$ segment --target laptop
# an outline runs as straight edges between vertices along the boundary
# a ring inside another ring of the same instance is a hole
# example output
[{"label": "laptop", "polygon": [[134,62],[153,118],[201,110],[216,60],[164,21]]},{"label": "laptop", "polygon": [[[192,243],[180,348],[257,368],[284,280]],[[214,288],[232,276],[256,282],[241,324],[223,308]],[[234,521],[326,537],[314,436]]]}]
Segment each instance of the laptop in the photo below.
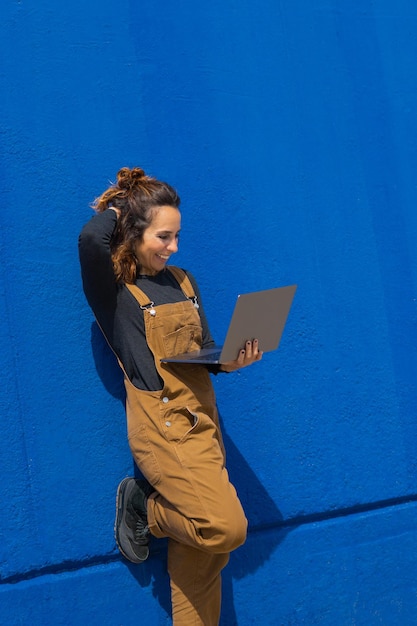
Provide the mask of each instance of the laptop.
[{"label": "laptop", "polygon": [[246,340],[259,339],[259,350],[265,352],[272,351],[278,348],[297,286],[291,285],[249,293],[238,296],[223,346],[216,346],[161,359],[161,363],[183,363],[220,364],[235,360],[238,356],[239,350],[244,348]]}]

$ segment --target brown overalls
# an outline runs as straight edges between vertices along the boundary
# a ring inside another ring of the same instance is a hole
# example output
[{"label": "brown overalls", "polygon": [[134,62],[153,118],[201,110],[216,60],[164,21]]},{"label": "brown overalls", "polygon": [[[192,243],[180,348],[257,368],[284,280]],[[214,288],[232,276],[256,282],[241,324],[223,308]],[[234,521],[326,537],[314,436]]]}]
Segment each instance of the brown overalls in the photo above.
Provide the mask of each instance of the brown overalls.
[{"label": "brown overalls", "polygon": [[183,271],[169,266],[188,301],[166,304],[150,303],[148,298],[136,285],[126,285],[143,310],[147,343],[154,356],[156,368],[164,383],[161,391],[144,391],[137,388],[124,376],[127,394],[126,407],[129,445],[136,463],[145,477],[158,492],[148,500],[148,522],[151,533],[156,537],[168,537],[168,570],[170,575],[174,626],[217,626],[220,614],[221,594],[221,570],[227,564],[230,552],[242,544],[246,539],[247,521],[234,487],[229,482],[213,387],[206,367],[201,365],[161,364],[160,358],[202,348],[202,331],[199,315],[193,303],[195,296],[191,283]]}]

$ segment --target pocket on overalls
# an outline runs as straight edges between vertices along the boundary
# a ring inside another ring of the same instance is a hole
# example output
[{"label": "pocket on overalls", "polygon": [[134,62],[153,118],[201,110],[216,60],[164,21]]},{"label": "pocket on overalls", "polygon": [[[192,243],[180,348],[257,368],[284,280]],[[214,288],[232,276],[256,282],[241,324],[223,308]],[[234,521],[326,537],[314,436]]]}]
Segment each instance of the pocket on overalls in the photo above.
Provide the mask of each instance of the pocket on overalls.
[{"label": "pocket on overalls", "polygon": [[182,409],[178,408],[171,413],[165,414],[162,419],[162,428],[166,439],[171,443],[179,443],[185,439],[195,427],[198,421],[198,417],[186,408]]},{"label": "pocket on overalls", "polygon": [[172,357],[182,353],[189,352],[200,349],[202,345],[202,331],[200,326],[191,324],[182,327],[174,331],[163,336],[163,343],[165,352],[164,356],[168,357]]},{"label": "pocket on overalls", "polygon": [[184,435],[178,442],[177,453],[179,457],[186,466],[188,455],[198,458],[208,457],[223,467],[225,458],[221,435],[219,427],[206,410],[193,411],[190,407],[185,407],[189,415],[189,419],[193,422],[193,426]]}]

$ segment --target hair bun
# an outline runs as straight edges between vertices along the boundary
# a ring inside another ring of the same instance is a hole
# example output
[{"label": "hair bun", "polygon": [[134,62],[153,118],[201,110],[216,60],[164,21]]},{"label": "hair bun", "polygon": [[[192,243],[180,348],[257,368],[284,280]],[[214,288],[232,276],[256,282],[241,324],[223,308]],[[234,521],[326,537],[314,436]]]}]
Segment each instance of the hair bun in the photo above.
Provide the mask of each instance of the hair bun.
[{"label": "hair bun", "polygon": [[127,167],[122,167],[117,174],[117,186],[121,189],[130,190],[147,177],[143,169],[136,167],[131,169]]}]

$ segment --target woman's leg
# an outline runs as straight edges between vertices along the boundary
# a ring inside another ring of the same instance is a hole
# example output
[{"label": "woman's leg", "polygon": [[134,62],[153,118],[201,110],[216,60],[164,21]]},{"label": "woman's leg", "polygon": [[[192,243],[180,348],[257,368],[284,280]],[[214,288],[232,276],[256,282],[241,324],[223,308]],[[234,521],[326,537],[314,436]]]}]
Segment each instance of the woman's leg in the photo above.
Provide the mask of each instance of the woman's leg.
[{"label": "woman's leg", "polygon": [[168,569],[170,574],[174,622],[175,626],[217,626],[219,618],[221,597],[221,571],[228,561],[230,552],[244,543],[248,524],[240,502],[226,470],[218,425],[209,415],[199,413],[192,422],[184,411],[178,412],[161,433],[161,423],[156,412],[130,438],[130,446],[136,462],[144,475],[156,490],[147,500],[147,518],[150,531],[156,537],[169,537]]},{"label": "woman's leg", "polygon": [[[154,536],[171,538],[182,544],[197,548],[207,552],[222,554],[228,553],[243,544],[246,538],[247,522],[235,489],[229,480],[228,472],[224,466],[224,458],[219,439],[218,427],[208,415],[200,414],[196,423],[192,429],[188,420],[188,430],[181,439],[169,441],[151,428],[147,428],[147,442],[152,458],[159,468],[158,482],[153,484],[157,492],[149,498],[147,508],[149,529]],[[152,482],[146,471],[138,454],[137,463],[147,479]],[[135,442],[130,441],[133,451]],[[183,417],[178,415],[178,421]]]},{"label": "woman's leg", "polygon": [[221,606],[221,577],[220,573],[229,560],[229,554],[210,554],[194,548],[180,544],[173,540],[169,540],[168,549],[168,567],[171,583],[173,626],[218,626]]}]

